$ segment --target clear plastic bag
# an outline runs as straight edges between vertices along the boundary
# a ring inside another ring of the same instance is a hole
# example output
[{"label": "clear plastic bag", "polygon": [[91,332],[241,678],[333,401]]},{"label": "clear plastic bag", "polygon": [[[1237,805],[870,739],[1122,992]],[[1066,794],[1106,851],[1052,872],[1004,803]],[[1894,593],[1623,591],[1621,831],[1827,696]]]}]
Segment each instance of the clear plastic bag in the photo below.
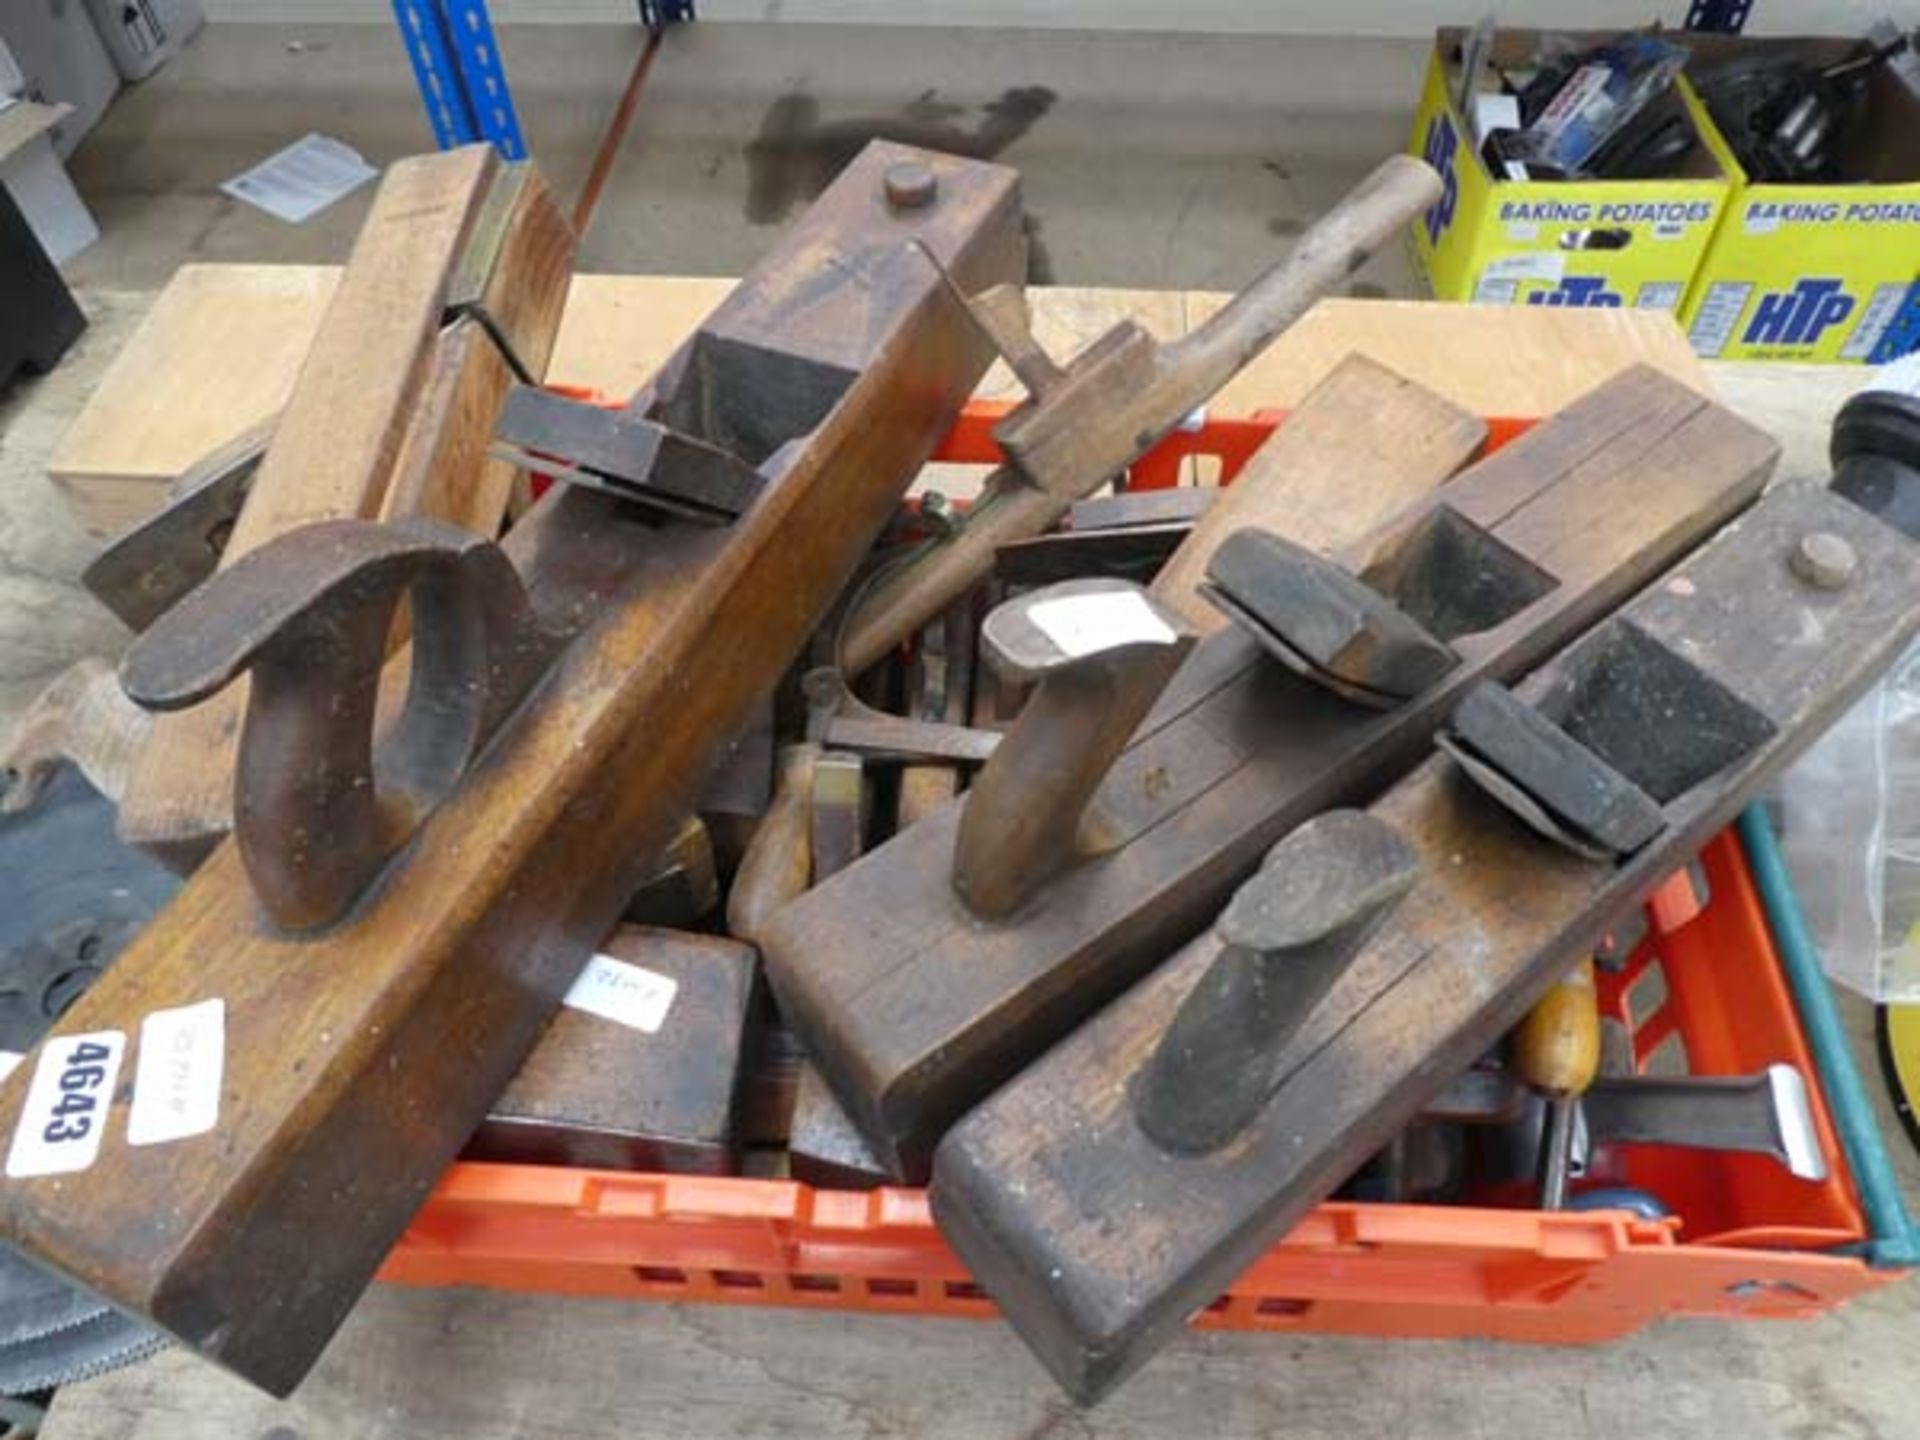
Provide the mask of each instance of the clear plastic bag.
[{"label": "clear plastic bag", "polygon": [[1920,1002],[1920,646],[1910,648],[1886,677],[1792,767],[1782,779],[1779,797],[1783,850],[1814,940],[1832,978],[1876,1002]]}]

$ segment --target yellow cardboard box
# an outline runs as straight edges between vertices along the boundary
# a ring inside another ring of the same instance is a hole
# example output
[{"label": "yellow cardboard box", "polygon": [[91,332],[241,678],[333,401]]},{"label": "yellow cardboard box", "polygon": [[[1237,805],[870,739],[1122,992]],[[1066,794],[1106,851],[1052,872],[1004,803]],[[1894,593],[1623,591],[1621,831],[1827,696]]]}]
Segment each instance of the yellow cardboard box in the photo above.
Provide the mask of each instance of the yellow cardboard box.
[{"label": "yellow cardboard box", "polygon": [[[1471,131],[1452,103],[1449,57],[1457,52],[1465,31],[1442,28],[1436,39],[1415,121],[1411,149],[1438,169],[1446,186],[1443,200],[1412,228],[1413,260],[1436,298],[1492,303],[1679,309],[1733,190],[1735,173],[1723,164],[1724,149],[1697,143],[1679,176],[1646,180],[1520,182],[1493,177],[1476,148]],[[1494,38],[1493,59],[1513,69],[1532,65],[1542,32],[1503,29]],[[1698,100],[1682,78],[1676,85],[1691,124],[1701,133],[1708,123]],[[1619,32],[1596,32],[1571,38],[1599,43]]]},{"label": "yellow cardboard box", "polygon": [[[1711,358],[1884,363],[1920,344],[1920,100],[1884,66],[1873,76],[1868,124],[1848,164],[1863,183],[1820,185],[1750,184],[1717,130],[1707,136],[1724,165],[1741,176],[1742,187],[1733,199],[1689,293],[1682,319],[1696,352]],[[1828,64],[1856,53],[1857,42],[1840,39],[1687,38],[1696,51],[1689,68],[1695,72],[1729,57],[1790,49],[1816,64]]]}]

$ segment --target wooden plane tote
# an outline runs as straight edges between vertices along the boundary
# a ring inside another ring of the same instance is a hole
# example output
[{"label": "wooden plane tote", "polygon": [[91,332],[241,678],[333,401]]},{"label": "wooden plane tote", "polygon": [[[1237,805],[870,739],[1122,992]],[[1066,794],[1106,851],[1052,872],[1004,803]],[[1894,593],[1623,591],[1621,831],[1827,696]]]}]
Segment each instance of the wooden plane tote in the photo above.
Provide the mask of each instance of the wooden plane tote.
[{"label": "wooden plane tote", "polygon": [[[1436,726],[1475,684],[1521,674],[1621,602],[1757,496],[1778,454],[1774,441],[1727,410],[1655,371],[1626,371],[1378,526],[1330,552],[1291,547],[1320,566],[1294,575],[1321,603],[1287,665],[1255,615],[1199,641],[1098,781],[1076,824],[1060,828],[1057,785],[1027,814],[1034,791],[989,781],[1052,753],[1072,756],[1083,774],[1095,731],[1076,719],[1102,706],[1053,703],[1020,720],[971,790],[775,913],[761,937],[766,970],[784,1011],[876,1156],[898,1180],[922,1180],[938,1137],[965,1112],[1202,927],[1276,840],[1322,809],[1365,801],[1425,754]],[[997,880],[980,889],[981,835],[1022,837],[1043,822],[1066,834],[1044,858],[1048,882],[1015,894]],[[1394,615],[1409,617],[1432,644],[1379,651],[1398,671],[1354,667]],[[1177,636],[1188,622],[1165,610],[1184,596],[1135,596],[1137,632]],[[1342,696],[1289,671],[1315,658],[1358,679]],[[1058,663],[1015,635],[1016,663],[1068,680]],[[1255,585],[1238,597],[1242,613],[1270,602]],[[1101,661],[1107,685],[1120,685],[1119,655]],[[1232,586],[1220,540],[1211,573]],[[1316,511],[1316,538],[1339,528]]]},{"label": "wooden plane tote", "polygon": [[[962,1120],[938,1147],[931,1204],[943,1234],[1057,1380],[1080,1402],[1093,1403],[1127,1376],[1525,1014],[1542,993],[1829,724],[1903,651],[1920,622],[1920,546],[1831,491],[1780,489],[1510,692],[1485,683],[1454,707],[1443,756],[1431,758],[1367,809],[1326,813],[1283,838],[1213,926]],[[1849,557],[1845,575],[1800,560],[1808,549]]]}]

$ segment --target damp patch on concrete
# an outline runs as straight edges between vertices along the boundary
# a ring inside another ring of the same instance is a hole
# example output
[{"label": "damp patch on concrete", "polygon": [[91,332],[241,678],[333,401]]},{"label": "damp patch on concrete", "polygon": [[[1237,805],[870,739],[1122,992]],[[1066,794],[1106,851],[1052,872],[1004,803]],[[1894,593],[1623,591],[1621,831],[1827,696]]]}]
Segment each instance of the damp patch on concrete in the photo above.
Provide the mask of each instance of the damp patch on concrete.
[{"label": "damp patch on concrete", "polygon": [[1026,134],[1056,104],[1057,93],[1043,86],[1012,87],[978,109],[940,99],[938,91],[926,91],[893,114],[822,120],[818,99],[801,91],[777,98],[764,114],[758,134],[745,148],[749,184],[743,212],[751,225],[776,224],[818,196],[870,140],[884,139],[978,159],[994,159]]}]

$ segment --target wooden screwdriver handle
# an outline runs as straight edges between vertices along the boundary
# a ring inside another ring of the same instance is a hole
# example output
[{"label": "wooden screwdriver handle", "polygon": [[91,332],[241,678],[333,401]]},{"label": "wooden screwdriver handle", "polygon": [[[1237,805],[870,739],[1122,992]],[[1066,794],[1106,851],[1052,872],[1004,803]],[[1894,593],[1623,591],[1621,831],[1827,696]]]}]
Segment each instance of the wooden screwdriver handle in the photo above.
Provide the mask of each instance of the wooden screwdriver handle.
[{"label": "wooden screwdriver handle", "polygon": [[1572,969],[1541,998],[1514,1033],[1514,1060],[1519,1073],[1531,1086],[1551,1095],[1578,1095],[1587,1089],[1597,1073],[1600,1055],[1600,1028],[1593,963],[1589,956]]}]

